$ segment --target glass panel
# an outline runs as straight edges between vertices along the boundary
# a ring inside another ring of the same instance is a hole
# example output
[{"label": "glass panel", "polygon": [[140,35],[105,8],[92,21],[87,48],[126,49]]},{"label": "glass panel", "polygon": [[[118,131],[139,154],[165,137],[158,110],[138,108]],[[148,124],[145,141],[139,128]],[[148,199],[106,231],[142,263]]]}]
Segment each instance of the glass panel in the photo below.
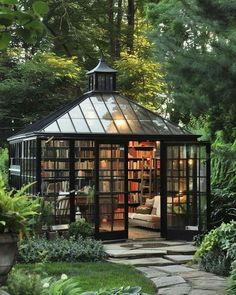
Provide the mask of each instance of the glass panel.
[{"label": "glass panel", "polygon": [[55,122],[51,124],[44,129],[45,132],[60,132],[60,131],[56,122]]},{"label": "glass panel", "polygon": [[86,122],[84,119],[72,119],[74,125],[76,130],[76,132],[81,133],[86,133],[90,132],[90,131]]},{"label": "glass panel", "polygon": [[90,128],[91,132],[96,133],[105,133],[103,128],[99,120],[93,119],[87,119],[87,122]]},{"label": "glass panel", "polygon": [[98,104],[94,104],[94,106],[98,114],[99,118],[109,120],[111,119],[111,116],[106,107],[104,103],[100,103]]},{"label": "glass panel", "polygon": [[[199,153],[200,148],[197,144],[193,145],[182,144],[182,145],[171,146],[167,147],[167,188],[168,192],[171,196],[169,196],[167,201],[168,219],[168,226],[175,229],[194,230],[201,230],[206,224],[206,205],[203,198],[203,203],[202,205],[200,195],[201,193],[206,194],[206,186],[207,178],[205,177],[206,173],[206,163],[201,159],[196,158]],[[170,199],[172,197],[172,203]]]},{"label": "glass panel", "polygon": [[152,122],[152,121],[145,120],[141,120],[140,122],[145,131],[152,134],[155,133],[153,134],[157,134],[156,128],[155,127]]},{"label": "glass panel", "polygon": [[86,99],[80,103],[80,106],[84,115],[85,119],[95,119],[97,118],[97,114],[96,113],[93,106],[90,101],[88,97],[87,99]]},{"label": "glass panel", "polygon": [[95,95],[97,96],[91,96],[90,99],[92,102],[92,103],[96,104],[103,103],[103,100],[101,96],[99,95]]},{"label": "glass panel", "polygon": [[158,133],[163,134],[170,134],[170,132],[168,128],[160,118],[160,120],[158,119],[154,120],[151,121],[154,123],[154,124],[158,132]]},{"label": "glass panel", "polygon": [[127,120],[115,120],[115,123],[117,128],[120,134],[121,133],[127,134],[131,133],[131,131],[126,121]]},{"label": "glass panel", "polygon": [[143,108],[139,106],[138,105],[131,102],[130,103],[136,115],[137,117],[138,115],[139,120],[145,120],[149,119],[148,112]]},{"label": "glass panel", "polygon": [[103,98],[107,107],[109,110],[113,118],[113,119],[118,120],[124,120],[124,117],[120,110],[120,109],[115,100],[113,96],[109,95],[103,95]]},{"label": "glass panel", "polygon": [[61,132],[66,133],[74,133],[75,131],[75,130],[70,119],[69,120],[69,116],[68,119],[63,119],[61,118],[57,120],[59,126],[61,130]]},{"label": "glass panel", "polygon": [[102,124],[107,134],[108,133],[116,133],[118,132],[115,125],[113,121],[109,120],[105,120],[101,119]]},{"label": "glass panel", "polygon": [[128,101],[126,100],[128,99],[125,99],[119,96],[116,97],[117,102],[121,109],[126,119],[131,120],[137,120],[137,117],[130,105]]},{"label": "glass panel", "polygon": [[73,120],[73,118],[77,118],[82,119],[83,117],[83,115],[81,111],[79,106],[78,105],[76,106],[72,109],[69,111],[70,116]]},{"label": "glass panel", "polygon": [[138,133],[142,134],[145,133],[144,129],[143,129],[138,120],[128,120],[128,123],[132,131],[132,132],[137,134]]},{"label": "glass panel", "polygon": [[107,231],[125,231],[125,223],[124,194],[124,156],[124,146],[117,144],[100,144],[99,147],[99,210],[100,208],[99,216],[99,220],[100,224],[99,229],[100,232]]}]

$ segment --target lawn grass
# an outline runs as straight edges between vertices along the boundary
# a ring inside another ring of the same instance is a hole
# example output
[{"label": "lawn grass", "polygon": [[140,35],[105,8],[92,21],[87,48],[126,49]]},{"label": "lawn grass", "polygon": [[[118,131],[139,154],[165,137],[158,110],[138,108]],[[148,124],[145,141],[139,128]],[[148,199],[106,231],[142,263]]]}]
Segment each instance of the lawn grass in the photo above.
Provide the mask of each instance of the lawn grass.
[{"label": "lawn grass", "polygon": [[63,273],[68,275],[70,277],[76,277],[80,285],[82,291],[94,291],[100,289],[109,289],[114,287],[129,286],[138,286],[142,287],[142,291],[149,294],[156,294],[156,290],[154,284],[150,280],[145,277],[132,266],[128,265],[121,265],[107,262],[77,263],[62,263],[56,262],[54,263],[48,263],[26,264],[18,264],[14,267],[17,268],[25,269],[25,270],[39,273],[43,276],[53,276],[60,277]]}]

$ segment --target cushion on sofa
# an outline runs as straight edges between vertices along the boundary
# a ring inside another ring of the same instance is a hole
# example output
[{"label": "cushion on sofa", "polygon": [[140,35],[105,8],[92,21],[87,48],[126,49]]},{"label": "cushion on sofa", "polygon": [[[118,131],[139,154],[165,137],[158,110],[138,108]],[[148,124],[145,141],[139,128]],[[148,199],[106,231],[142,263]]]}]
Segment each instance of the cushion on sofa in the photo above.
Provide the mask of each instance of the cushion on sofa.
[{"label": "cushion on sofa", "polygon": [[152,207],[144,205],[141,205],[137,207],[136,212],[140,214],[150,214],[152,210]]}]

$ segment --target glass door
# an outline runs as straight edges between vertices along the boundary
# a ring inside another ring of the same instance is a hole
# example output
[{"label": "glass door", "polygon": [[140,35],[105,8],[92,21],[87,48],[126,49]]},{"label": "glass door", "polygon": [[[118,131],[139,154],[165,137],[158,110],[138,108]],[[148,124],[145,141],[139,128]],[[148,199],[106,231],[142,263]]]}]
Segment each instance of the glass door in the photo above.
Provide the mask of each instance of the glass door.
[{"label": "glass door", "polygon": [[96,232],[98,237],[104,239],[110,239],[127,238],[128,234],[127,221],[127,195],[126,191],[127,183],[127,177],[125,177],[127,161],[125,159],[126,149],[125,144],[98,144],[98,164],[97,191],[96,202],[97,204],[96,209],[98,210],[97,214],[98,218],[97,219],[98,223]]},{"label": "glass door", "polygon": [[167,144],[166,151],[167,158],[166,169],[166,191],[167,233],[167,237],[172,238],[190,238],[197,233],[207,230],[208,208],[210,188],[209,170],[210,160],[210,151],[208,144],[200,143],[194,144]]}]

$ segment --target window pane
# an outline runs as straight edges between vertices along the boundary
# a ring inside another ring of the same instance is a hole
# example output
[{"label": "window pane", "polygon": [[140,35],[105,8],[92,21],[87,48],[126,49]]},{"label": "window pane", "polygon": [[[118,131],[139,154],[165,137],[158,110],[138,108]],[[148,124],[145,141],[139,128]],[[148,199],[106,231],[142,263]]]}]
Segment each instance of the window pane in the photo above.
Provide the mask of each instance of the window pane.
[{"label": "window pane", "polygon": [[83,119],[72,119],[74,125],[76,130],[76,132],[90,132],[90,131],[88,127],[85,120]]},{"label": "window pane", "polygon": [[98,114],[99,118],[106,119],[108,120],[111,119],[111,116],[106,107],[104,103],[96,103],[98,104],[94,104],[94,106]]},{"label": "window pane", "polygon": [[97,96],[91,96],[90,99],[92,102],[93,103],[103,103],[103,100],[101,96],[99,95],[95,95]]},{"label": "window pane", "polygon": [[127,120],[115,120],[115,123],[119,132],[122,133],[131,133],[131,131],[126,121]]},{"label": "window pane", "polygon": [[117,133],[117,130],[115,125],[113,121],[109,120],[104,120],[102,119],[101,121],[106,132],[109,133]]},{"label": "window pane", "polygon": [[137,116],[135,114],[128,101],[125,99],[121,97],[116,97],[117,102],[121,109],[126,119],[133,120],[137,120]]},{"label": "window pane", "polygon": [[149,117],[147,111],[143,108],[131,102],[132,103],[130,103],[135,113],[138,117],[141,120],[145,120],[149,119]]},{"label": "window pane", "polygon": [[45,132],[60,132],[60,131],[56,122],[55,122],[51,124],[44,129]]},{"label": "window pane", "polygon": [[124,117],[119,108],[119,107],[116,102],[113,96],[109,95],[103,95],[104,100],[106,105],[110,112],[113,118],[113,119],[120,120],[124,119]]},{"label": "window pane", "polygon": [[97,115],[89,99],[89,98],[80,103],[80,106],[84,115],[84,116],[86,119],[89,118],[93,119],[97,118]]},{"label": "window pane", "polygon": [[60,119],[57,121],[61,130],[61,132],[65,132],[68,133],[72,132],[74,133],[75,131],[70,119],[61,119],[63,118]]},{"label": "window pane", "polygon": [[88,119],[87,122],[91,130],[91,132],[98,133],[104,133],[104,130],[99,120],[93,119]]},{"label": "window pane", "polygon": [[69,111],[69,113],[72,119],[73,118],[81,118],[82,120],[83,116],[82,113],[78,105],[77,106],[73,108],[73,109]]},{"label": "window pane", "polygon": [[143,129],[138,120],[128,120],[128,123],[130,127],[131,128],[133,133],[141,133],[141,134],[145,133],[144,129]]},{"label": "window pane", "polygon": [[152,121],[145,120],[141,120],[142,127],[143,127],[145,131],[149,133],[153,133],[156,134],[157,132],[152,122]]}]

